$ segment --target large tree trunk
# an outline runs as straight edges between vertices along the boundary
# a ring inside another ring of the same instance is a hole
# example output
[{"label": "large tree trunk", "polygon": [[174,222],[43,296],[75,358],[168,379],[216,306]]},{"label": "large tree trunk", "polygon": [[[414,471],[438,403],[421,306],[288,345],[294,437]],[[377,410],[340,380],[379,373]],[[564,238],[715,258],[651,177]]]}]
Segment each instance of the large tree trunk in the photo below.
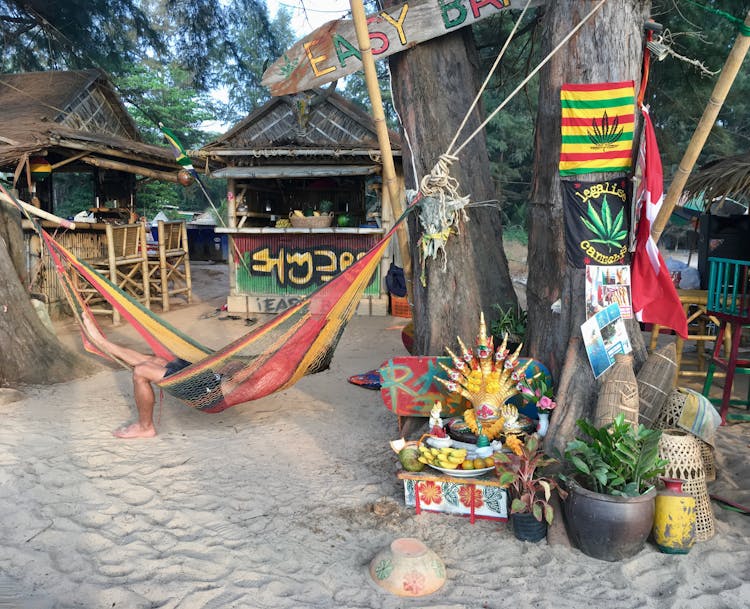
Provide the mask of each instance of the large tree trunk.
[{"label": "large tree trunk", "polygon": [[[589,83],[634,80],[638,91],[640,79],[644,25],[650,10],[650,0],[617,0],[606,3],[541,71],[540,94],[536,131],[535,167],[530,216],[529,253],[528,257],[529,271],[527,298],[530,326],[528,336],[530,353],[549,365],[558,384],[558,403],[545,443],[548,448],[562,450],[575,433],[575,421],[581,417],[591,418],[596,402],[597,386],[580,337],[580,325],[585,321],[584,270],[566,266],[561,186],[558,166],[561,142],[561,122],[560,91],[562,83]],[[547,6],[543,39],[544,56],[560,42],[595,4],[589,0],[571,0],[564,2],[550,1]],[[637,364],[645,358],[644,341],[636,323],[631,323],[628,328]],[[577,177],[589,181],[610,179],[617,174],[590,174]],[[562,306],[560,315],[551,311],[551,305],[560,298]]]},{"label": "large tree trunk", "polygon": [[[517,302],[502,244],[502,227],[495,189],[491,176],[485,139],[483,131],[466,146],[450,169],[451,175],[459,181],[461,195],[470,195],[472,203],[490,203],[468,209],[469,221],[460,224],[460,231],[449,238],[445,249],[446,259],[427,259],[424,263],[425,286],[421,284],[420,241],[422,233],[413,214],[410,220],[410,238],[414,273],[413,284],[416,352],[425,355],[441,355],[446,346],[455,347],[457,334],[468,344],[477,336],[479,313],[484,312],[488,325],[498,316],[492,304],[513,305]],[[450,143],[478,89],[476,76],[477,58],[471,28],[463,29],[390,57],[394,103],[402,121],[408,144],[403,151],[407,188],[418,189],[420,179],[431,171]],[[459,141],[459,145],[481,122],[481,107],[473,111]]]},{"label": "large tree trunk", "polygon": [[0,346],[0,385],[45,384],[67,381],[89,373],[95,368],[91,362],[66,349],[44,325],[32,305],[28,294],[21,281],[15,263],[25,274],[25,266],[23,262],[23,241],[17,212],[9,211],[5,204],[0,203]]}]

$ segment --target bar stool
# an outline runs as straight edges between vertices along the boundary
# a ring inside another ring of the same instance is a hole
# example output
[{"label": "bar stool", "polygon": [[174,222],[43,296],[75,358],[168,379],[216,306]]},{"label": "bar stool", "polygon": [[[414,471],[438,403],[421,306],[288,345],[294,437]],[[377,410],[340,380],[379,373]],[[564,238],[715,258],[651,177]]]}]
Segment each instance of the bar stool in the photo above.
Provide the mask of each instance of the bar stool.
[{"label": "bar stool", "polygon": [[170,222],[158,221],[158,252],[148,256],[148,275],[151,294],[162,296],[162,308],[165,313],[170,310],[170,296],[184,294],[188,304],[192,302],[192,286],[186,224],[183,220]]},{"label": "bar stool", "polygon": [[[750,406],[750,387],[746,400],[732,400],[731,395],[735,374],[750,374],[750,360],[737,358],[743,330],[750,324],[750,262],[720,258],[709,258],[709,282],[707,310],[720,320],[719,331],[703,389],[703,395],[708,397],[717,365],[726,372],[720,411],[722,424],[733,417],[728,412],[730,404]],[[731,330],[731,347],[728,357],[721,358],[720,347],[725,335]],[[747,415],[739,415],[739,419],[746,420]]]}]

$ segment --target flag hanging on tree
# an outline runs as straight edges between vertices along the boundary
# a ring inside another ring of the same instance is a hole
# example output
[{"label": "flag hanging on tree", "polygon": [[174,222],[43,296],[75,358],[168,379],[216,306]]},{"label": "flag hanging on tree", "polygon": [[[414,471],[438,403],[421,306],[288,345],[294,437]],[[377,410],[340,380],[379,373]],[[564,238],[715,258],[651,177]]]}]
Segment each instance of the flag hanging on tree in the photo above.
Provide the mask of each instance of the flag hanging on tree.
[{"label": "flag hanging on tree", "polygon": [[634,81],[619,82],[583,84],[563,84],[560,95],[562,112],[561,124],[562,140],[559,169],[562,176],[606,172],[630,172],[634,126],[635,98]]},{"label": "flag hanging on tree", "polygon": [[631,270],[632,294],[633,308],[639,321],[656,324],[672,329],[683,338],[687,338],[687,322],[685,313],[668,269],[651,234],[651,227],[657,216],[664,199],[662,166],[653,126],[647,110],[644,106],[643,111],[644,126],[637,161],[637,171],[641,174],[636,197],[636,215],[637,221],[636,243]]}]

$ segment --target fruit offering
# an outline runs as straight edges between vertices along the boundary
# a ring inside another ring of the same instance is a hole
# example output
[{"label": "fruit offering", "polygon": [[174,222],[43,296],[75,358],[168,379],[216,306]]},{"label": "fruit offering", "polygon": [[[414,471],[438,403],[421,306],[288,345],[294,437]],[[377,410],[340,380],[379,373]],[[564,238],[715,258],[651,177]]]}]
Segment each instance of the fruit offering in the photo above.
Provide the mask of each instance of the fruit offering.
[{"label": "fruit offering", "polygon": [[460,449],[448,447],[442,448],[429,447],[424,445],[419,445],[419,455],[418,460],[422,463],[439,467],[445,469],[458,469],[467,457],[467,450],[462,448]]}]

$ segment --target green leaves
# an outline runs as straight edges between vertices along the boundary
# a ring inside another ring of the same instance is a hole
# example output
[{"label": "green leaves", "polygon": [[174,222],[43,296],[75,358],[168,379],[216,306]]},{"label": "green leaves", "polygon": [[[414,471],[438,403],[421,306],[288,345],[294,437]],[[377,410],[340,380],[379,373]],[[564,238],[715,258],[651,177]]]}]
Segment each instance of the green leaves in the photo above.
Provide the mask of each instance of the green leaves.
[{"label": "green leaves", "polygon": [[641,425],[636,427],[625,421],[624,414],[619,414],[610,424],[597,428],[584,419],[577,420],[577,426],[589,437],[588,441],[579,439],[568,442],[564,457],[577,473],[577,481],[590,490],[605,494],[629,496],[636,496],[648,491],[652,485],[652,480],[663,473],[668,462],[658,457],[658,444],[662,431],[648,429]]},{"label": "green leaves", "polygon": [[611,247],[619,247],[627,236],[627,231],[623,228],[624,220],[624,208],[621,208],[616,217],[612,218],[610,207],[605,196],[602,203],[601,217],[597,212],[593,205],[589,202],[586,217],[579,216],[582,222],[597,238],[588,240],[593,243],[599,243]]},{"label": "green leaves", "polygon": [[624,131],[624,127],[618,130],[619,122],[619,117],[615,116],[610,126],[608,114],[604,110],[600,127],[596,124],[596,120],[592,120],[592,128],[593,132],[588,132],[588,138],[594,146],[601,147],[608,147],[619,141]]}]

